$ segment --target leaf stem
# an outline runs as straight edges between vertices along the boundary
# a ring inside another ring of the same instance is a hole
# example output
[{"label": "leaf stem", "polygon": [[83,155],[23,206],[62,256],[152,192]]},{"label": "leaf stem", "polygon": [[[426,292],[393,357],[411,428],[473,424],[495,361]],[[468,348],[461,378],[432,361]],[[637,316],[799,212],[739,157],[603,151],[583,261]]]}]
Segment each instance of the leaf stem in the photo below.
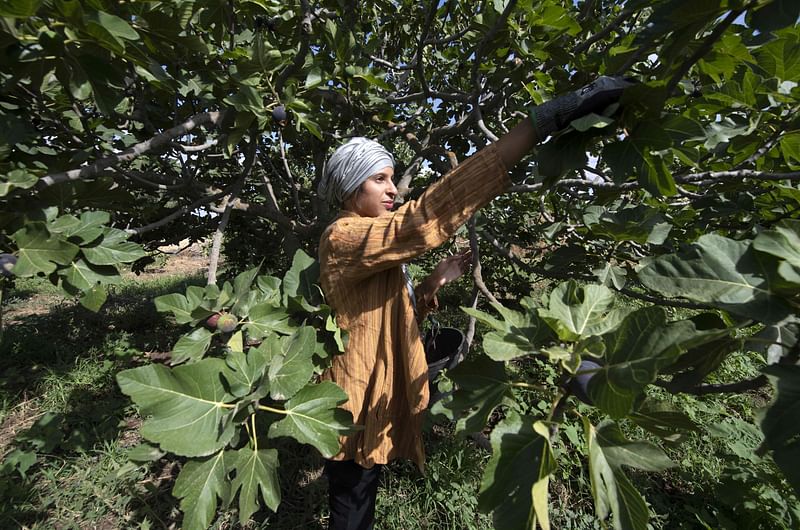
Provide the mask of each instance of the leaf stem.
[{"label": "leaf stem", "polygon": [[251,438],[253,442],[254,451],[258,453],[258,441],[256,431],[256,413],[251,414]]},{"label": "leaf stem", "polygon": [[263,405],[258,405],[258,409],[261,410],[278,414],[288,415],[290,413],[285,410],[277,409],[267,406]]},{"label": "leaf stem", "polygon": [[544,391],[548,390],[544,386],[540,385],[536,385],[528,383],[522,382],[513,382],[509,384],[512,387],[520,388],[528,390]]}]

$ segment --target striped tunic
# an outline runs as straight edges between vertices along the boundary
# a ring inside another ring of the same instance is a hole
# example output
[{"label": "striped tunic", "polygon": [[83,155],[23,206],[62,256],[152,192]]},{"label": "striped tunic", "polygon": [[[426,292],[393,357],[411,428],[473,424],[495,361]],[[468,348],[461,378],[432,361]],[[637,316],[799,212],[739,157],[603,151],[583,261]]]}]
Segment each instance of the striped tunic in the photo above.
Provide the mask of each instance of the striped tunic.
[{"label": "striped tunic", "polygon": [[342,450],[333,460],[352,460],[366,468],[398,458],[409,458],[424,470],[424,452],[421,436],[422,421],[428,401],[427,368],[423,347],[402,268],[402,264],[446,242],[473,214],[510,185],[507,171],[494,146],[488,146],[431,185],[417,200],[407,202],[392,213],[377,217],[363,217],[345,210],[325,229],[320,244],[321,284],[328,302],[336,312],[338,325],[350,334],[345,354],[334,357],[331,367],[322,377],[336,383],[345,390],[349,398],[344,408],[352,413],[355,423],[364,429],[341,438]]}]

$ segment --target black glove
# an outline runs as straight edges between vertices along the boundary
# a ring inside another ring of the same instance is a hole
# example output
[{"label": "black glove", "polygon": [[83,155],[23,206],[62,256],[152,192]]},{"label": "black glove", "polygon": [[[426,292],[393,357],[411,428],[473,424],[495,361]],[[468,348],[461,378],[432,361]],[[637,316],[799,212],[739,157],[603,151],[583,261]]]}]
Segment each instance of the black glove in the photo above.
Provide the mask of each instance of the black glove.
[{"label": "black glove", "polygon": [[527,110],[540,139],[544,139],[551,134],[566,127],[574,120],[593,112],[600,112],[613,103],[617,102],[625,89],[636,84],[632,81],[621,77],[601,76],[591,83],[578,90],[544,103],[538,106],[532,106]]}]

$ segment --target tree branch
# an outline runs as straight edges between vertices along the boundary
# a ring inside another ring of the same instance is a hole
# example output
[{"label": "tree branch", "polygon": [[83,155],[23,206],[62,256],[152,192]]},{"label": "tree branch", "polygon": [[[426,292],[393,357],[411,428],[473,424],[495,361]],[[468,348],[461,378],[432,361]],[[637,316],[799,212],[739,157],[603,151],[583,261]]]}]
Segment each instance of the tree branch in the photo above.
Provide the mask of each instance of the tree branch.
[{"label": "tree branch", "polygon": [[254,166],[257,146],[256,139],[251,135],[249,148],[245,158],[242,174],[223,201],[223,206],[224,210],[212,240],[212,246],[209,258],[207,285],[215,285],[220,253],[225,229],[229,221],[230,215],[233,208],[233,203],[243,187],[244,183]]},{"label": "tree branch", "polygon": [[301,0],[300,4],[303,11],[303,16],[297,30],[299,34],[300,41],[297,53],[292,62],[285,67],[280,73],[277,78],[274,85],[274,91],[276,95],[280,94],[286,82],[293,73],[304,64],[306,56],[309,50],[310,9],[307,0]]},{"label": "tree branch", "polygon": [[499,304],[498,300],[489,290],[483,281],[480,258],[480,251],[474,217],[472,217],[468,223],[470,247],[472,252],[472,276],[474,284],[485,297],[492,303]]},{"label": "tree branch", "polygon": [[675,177],[675,180],[681,183],[698,183],[702,181],[726,180],[751,179],[770,181],[785,180],[800,181],[800,171],[781,173],[774,173],[743,169],[742,170],[707,172],[689,174]]},{"label": "tree branch", "polygon": [[450,36],[437,39],[429,39],[425,41],[425,45],[440,45],[449,43],[457,40],[464,36],[471,28],[469,26],[464,29]]},{"label": "tree branch", "polygon": [[39,180],[38,187],[42,189],[62,182],[73,181],[96,176],[106,169],[120,163],[132,160],[146,153],[167,145],[174,139],[186,134],[198,126],[208,124],[216,125],[224,118],[225,112],[214,111],[197,114],[181,124],[165,131],[148,140],[135,145],[130,148],[78,169],[53,174],[43,177]]},{"label": "tree branch", "polygon": [[197,152],[202,151],[217,145],[218,141],[217,139],[212,139],[202,144],[196,145],[187,145],[181,144],[177,142],[172,142],[171,145],[176,148],[185,153]]},{"label": "tree branch", "polygon": [[745,7],[733,10],[717,25],[709,36],[704,40],[702,44],[689,58],[684,61],[667,84],[666,93],[671,95],[677,85],[694,64],[710,51],[714,44],[743,11],[752,5],[751,4]]},{"label": "tree branch", "polygon": [[139,235],[161,227],[195,209],[199,207],[210,203],[225,195],[225,191],[220,191],[197,200],[190,204],[179,208],[160,220],[141,227],[124,230],[131,235]]},{"label": "tree branch", "polygon": [[286,154],[284,141],[282,131],[279,131],[279,143],[280,153],[285,171],[291,191],[297,212],[303,224],[308,224],[309,220],[303,213],[299,197],[298,186],[291,171]]},{"label": "tree branch", "polygon": [[426,17],[419,40],[413,61],[414,69],[426,98],[430,97],[430,91],[425,74],[423,56],[426,39],[433,21],[433,16],[437,9],[440,0],[432,0],[426,13]]},{"label": "tree branch", "polygon": [[512,10],[515,8],[517,0],[509,0],[509,1],[502,13],[495,22],[491,29],[487,32],[481,40],[476,50],[470,76],[473,86],[476,91],[479,89],[478,76],[478,72],[487,44],[493,39],[497,33],[506,23],[506,21]]},{"label": "tree branch", "polygon": [[586,40],[574,47],[572,53],[576,55],[588,49],[591,45],[605,37],[618,27],[627,17],[636,12],[638,8],[628,6],[620,12],[618,16],[613,19],[609,24]]}]

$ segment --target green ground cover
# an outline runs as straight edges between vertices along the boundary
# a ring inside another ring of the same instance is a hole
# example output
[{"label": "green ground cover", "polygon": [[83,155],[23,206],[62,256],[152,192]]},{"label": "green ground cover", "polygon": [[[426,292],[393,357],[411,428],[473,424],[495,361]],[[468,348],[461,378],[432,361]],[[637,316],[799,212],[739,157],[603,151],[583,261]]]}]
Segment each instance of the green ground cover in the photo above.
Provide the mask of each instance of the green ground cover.
[{"label": "green ground cover", "polygon": [[[137,430],[142,421],[132,403],[121,394],[113,378],[118,371],[164,358],[182,330],[153,308],[154,296],[184,290],[188,284],[203,284],[201,276],[181,274],[140,279],[129,277],[113,291],[108,303],[97,315],[62,297],[46,282],[20,281],[5,295],[3,306],[5,329],[0,350],[0,528],[169,528],[181,524],[177,501],[169,495],[182,461],[164,458],[146,466],[129,463],[128,454],[141,440]],[[790,528],[798,516],[796,502],[771,461],[755,454],[761,438],[752,416],[771,397],[766,392],[714,397],[673,396],[654,388],[653,397],[676,402],[698,423],[715,426],[709,434],[690,434],[666,448],[671,458],[681,466],[663,473],[634,473],[631,478],[651,504],[653,528]],[[379,528],[426,529],[490,529],[492,518],[477,511],[477,493],[489,453],[473,440],[457,437],[450,422],[431,420],[425,440],[429,457],[426,475],[418,474],[410,463],[393,463],[384,475],[377,505]],[[294,455],[281,468],[282,503],[277,513],[259,512],[247,527],[277,529],[324,529],[327,521],[326,482],[321,475],[322,459],[311,447],[295,446],[282,453]],[[594,515],[579,418],[569,415],[555,445],[561,466],[550,485],[552,503],[551,523],[555,529],[601,528]],[[721,381],[756,375],[760,360],[744,351],[728,360],[714,376]],[[533,390],[520,390],[525,414],[547,409],[548,404]],[[512,364],[513,369],[552,378],[551,368],[534,360]],[[214,528],[238,528],[236,511],[223,511],[215,521]],[[443,294],[442,303],[451,308],[457,307],[461,294],[457,287]],[[439,315],[444,322],[460,326],[466,321],[463,315],[453,311]],[[590,408],[575,404],[583,415],[594,414]],[[631,435],[643,436],[630,425]]]}]

